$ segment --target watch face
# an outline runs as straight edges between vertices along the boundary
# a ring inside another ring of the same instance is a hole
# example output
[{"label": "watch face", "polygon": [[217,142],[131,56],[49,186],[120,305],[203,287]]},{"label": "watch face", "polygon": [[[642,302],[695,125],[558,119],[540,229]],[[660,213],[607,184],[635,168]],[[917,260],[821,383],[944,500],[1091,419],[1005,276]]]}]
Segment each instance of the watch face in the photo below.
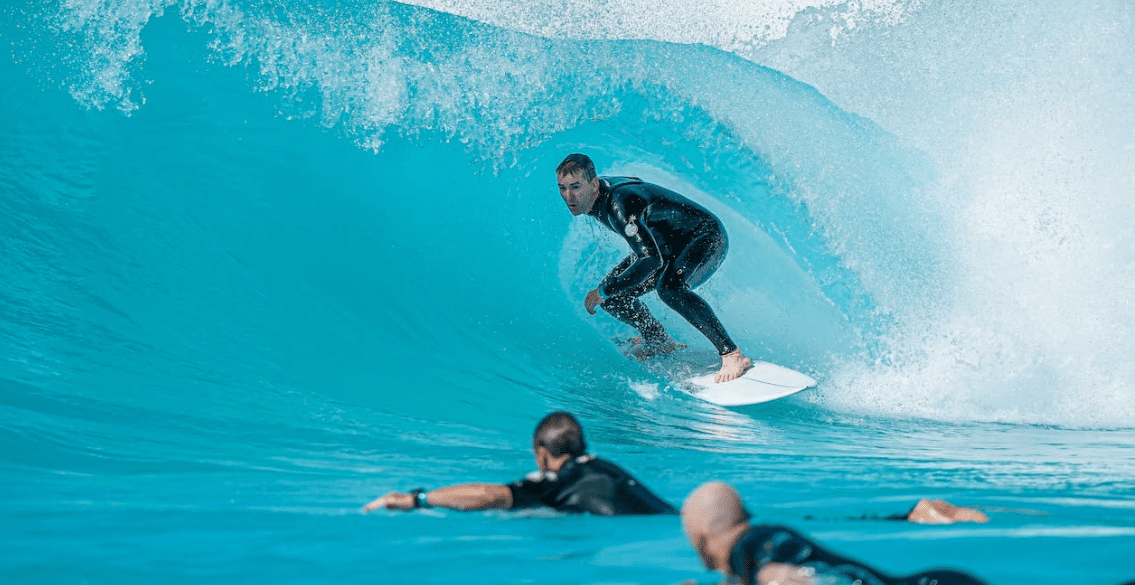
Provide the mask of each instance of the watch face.
[{"label": "watch face", "polygon": [[639,229],[635,223],[635,216],[631,216],[624,230],[625,235],[628,237],[633,237],[637,234]]}]

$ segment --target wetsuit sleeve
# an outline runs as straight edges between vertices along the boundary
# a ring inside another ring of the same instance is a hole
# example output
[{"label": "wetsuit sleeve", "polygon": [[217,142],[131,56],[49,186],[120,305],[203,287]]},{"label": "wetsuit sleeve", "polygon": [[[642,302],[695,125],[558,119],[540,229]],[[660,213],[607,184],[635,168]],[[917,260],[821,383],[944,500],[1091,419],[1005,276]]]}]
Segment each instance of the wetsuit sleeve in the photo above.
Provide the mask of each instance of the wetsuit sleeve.
[{"label": "wetsuit sleeve", "polygon": [[644,283],[662,268],[663,262],[658,244],[646,224],[648,209],[646,200],[635,193],[621,193],[617,191],[612,194],[614,213],[612,219],[612,228],[621,233],[631,249],[635,259],[627,268],[613,278],[605,279],[606,284],[599,289],[605,298],[621,295],[636,288]]},{"label": "wetsuit sleeve", "polygon": [[524,478],[507,485],[510,491],[512,500],[511,509],[520,509],[534,507],[542,504],[541,498],[547,490],[547,481],[541,480],[534,480],[530,478]]},{"label": "wetsuit sleeve", "polygon": [[619,262],[600,283],[597,288],[602,291],[608,284],[614,281],[617,277],[634,263],[637,258],[635,255],[631,254]]}]

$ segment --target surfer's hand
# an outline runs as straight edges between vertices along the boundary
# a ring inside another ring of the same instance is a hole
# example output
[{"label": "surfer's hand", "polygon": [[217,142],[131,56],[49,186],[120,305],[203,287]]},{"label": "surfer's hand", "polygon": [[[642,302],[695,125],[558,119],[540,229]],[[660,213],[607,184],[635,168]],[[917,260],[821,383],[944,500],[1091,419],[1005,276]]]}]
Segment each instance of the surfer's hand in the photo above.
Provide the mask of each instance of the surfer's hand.
[{"label": "surfer's hand", "polygon": [[406,494],[395,492],[391,492],[383,496],[372,501],[364,506],[364,511],[369,512],[380,508],[406,510],[410,510],[414,508],[414,496],[410,494]]},{"label": "surfer's hand", "polygon": [[601,296],[598,289],[589,291],[585,299],[585,307],[589,314],[593,315],[596,314],[595,306],[596,307],[603,304],[604,300]]}]

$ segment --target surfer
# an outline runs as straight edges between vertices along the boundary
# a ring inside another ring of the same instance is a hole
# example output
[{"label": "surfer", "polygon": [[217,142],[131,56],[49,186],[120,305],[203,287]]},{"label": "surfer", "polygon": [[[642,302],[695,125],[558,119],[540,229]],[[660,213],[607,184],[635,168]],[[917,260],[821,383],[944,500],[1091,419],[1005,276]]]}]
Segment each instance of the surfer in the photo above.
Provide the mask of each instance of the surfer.
[{"label": "surfer", "polygon": [[[950,570],[933,570],[905,577],[893,577],[850,559],[832,553],[790,528],[777,525],[749,524],[750,516],[744,509],[738,493],[729,485],[719,482],[708,482],[695,489],[686,500],[681,510],[682,528],[707,568],[720,571],[743,585],[757,584],[808,585],[836,578],[840,582],[853,582],[868,585],[914,585],[934,583],[938,585],[981,585],[980,581],[966,574]],[[946,513],[943,518],[950,517],[949,509]]]},{"label": "surfer", "polygon": [[430,491],[417,489],[407,493],[391,492],[367,504],[363,510],[368,512],[379,508],[409,510],[417,508],[438,507],[460,510],[520,509],[544,506],[563,512],[616,515],[677,514],[676,509],[653,493],[626,472],[614,464],[586,453],[586,444],[580,424],[570,413],[560,411],[549,414],[540,421],[535,430],[532,445],[538,469],[525,478],[506,485],[472,483],[449,486]]},{"label": "surfer", "polygon": [[634,355],[641,359],[672,352],[680,346],[638,298],[654,289],[661,300],[708,338],[721,356],[723,364],[713,380],[719,383],[740,377],[752,364],[731,339],[709,305],[692,290],[707,280],[722,263],[728,248],[727,236],[721,221],[702,206],[668,189],[630,177],[597,177],[593,161],[585,154],[569,154],[556,169],[559,192],[573,215],[588,214],[623,237],[633,252],[620,262],[585,298],[584,306],[591,315],[597,305],[620,321],[637,329],[640,333]]}]

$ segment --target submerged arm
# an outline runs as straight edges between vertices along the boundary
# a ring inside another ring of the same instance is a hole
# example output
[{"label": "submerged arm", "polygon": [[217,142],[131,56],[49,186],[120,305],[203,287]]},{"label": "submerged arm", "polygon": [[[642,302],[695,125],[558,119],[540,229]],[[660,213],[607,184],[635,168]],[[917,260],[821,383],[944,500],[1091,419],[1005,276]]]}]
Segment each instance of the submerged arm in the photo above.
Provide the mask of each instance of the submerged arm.
[{"label": "submerged arm", "polygon": [[943,500],[935,500],[921,499],[906,517],[909,521],[918,523],[935,524],[948,524],[958,522],[967,522],[984,523],[989,521],[988,516],[979,510],[971,508],[956,506]]}]

